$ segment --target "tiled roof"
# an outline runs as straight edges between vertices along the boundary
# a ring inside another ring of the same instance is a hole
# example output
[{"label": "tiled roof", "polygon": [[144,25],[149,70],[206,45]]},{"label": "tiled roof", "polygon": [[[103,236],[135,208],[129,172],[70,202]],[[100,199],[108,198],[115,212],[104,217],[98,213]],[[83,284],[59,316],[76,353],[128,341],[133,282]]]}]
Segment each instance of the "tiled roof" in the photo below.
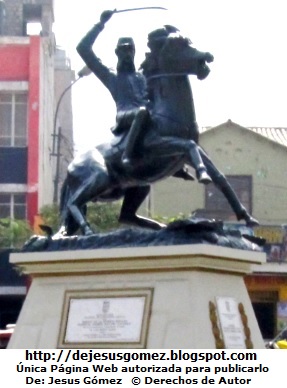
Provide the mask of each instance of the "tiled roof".
[{"label": "tiled roof", "polygon": [[[239,125],[239,127],[244,128],[253,132],[268,139],[286,147],[287,147],[287,128],[281,127],[243,127]],[[214,128],[222,127],[224,124],[214,127],[209,126],[207,127],[202,127],[200,131],[200,133],[204,133],[205,132],[213,129]],[[228,120],[225,124],[230,125],[235,124],[233,125],[238,126],[238,124],[234,123],[230,120]]]},{"label": "tiled roof", "polygon": [[246,128],[273,141],[287,147],[287,128],[275,127],[250,127]]}]

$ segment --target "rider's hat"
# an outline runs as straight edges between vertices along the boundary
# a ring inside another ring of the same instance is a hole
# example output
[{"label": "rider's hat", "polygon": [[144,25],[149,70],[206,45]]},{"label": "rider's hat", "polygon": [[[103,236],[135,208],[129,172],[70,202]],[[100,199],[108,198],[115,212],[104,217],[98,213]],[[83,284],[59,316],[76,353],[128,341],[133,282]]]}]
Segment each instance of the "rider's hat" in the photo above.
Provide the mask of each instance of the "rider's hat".
[{"label": "rider's hat", "polygon": [[119,38],[117,45],[117,49],[119,47],[127,46],[130,46],[135,47],[134,40],[130,37],[123,37]]}]

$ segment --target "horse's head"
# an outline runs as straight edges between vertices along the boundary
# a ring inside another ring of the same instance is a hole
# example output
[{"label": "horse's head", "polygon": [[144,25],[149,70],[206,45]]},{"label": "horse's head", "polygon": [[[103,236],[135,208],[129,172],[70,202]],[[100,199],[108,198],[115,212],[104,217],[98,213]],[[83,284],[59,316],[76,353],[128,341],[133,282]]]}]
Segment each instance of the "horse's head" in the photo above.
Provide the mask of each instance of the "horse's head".
[{"label": "horse's head", "polygon": [[175,27],[169,26],[165,26],[164,28],[158,29],[150,33],[148,37],[148,45],[151,50],[142,66],[147,76],[154,74],[191,74],[196,75],[198,79],[202,79],[206,78],[210,70],[206,62],[213,62],[213,56],[208,52],[201,52],[191,46],[191,43],[189,39],[182,36]]}]

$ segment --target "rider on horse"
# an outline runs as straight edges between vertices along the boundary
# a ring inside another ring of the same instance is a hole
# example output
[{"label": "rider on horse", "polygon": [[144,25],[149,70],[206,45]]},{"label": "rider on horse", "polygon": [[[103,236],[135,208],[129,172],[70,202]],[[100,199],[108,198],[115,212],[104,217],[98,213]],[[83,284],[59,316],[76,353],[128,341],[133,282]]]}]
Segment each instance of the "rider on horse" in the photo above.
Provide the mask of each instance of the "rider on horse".
[{"label": "rider on horse", "polygon": [[[104,202],[123,199],[119,218],[119,222],[129,225],[157,230],[167,226],[152,219],[140,216],[137,212],[149,193],[152,184],[173,175],[187,166],[193,167],[198,174],[200,165],[225,196],[239,220],[244,219],[249,227],[258,224],[243,206],[224,175],[216,167],[209,157],[197,143],[198,133],[191,86],[189,80],[189,75],[196,75],[198,79],[203,79],[210,73],[207,63],[212,62],[213,56],[207,52],[202,52],[192,47],[188,39],[168,31],[170,25],[163,29],[163,44],[156,52],[152,47],[143,66],[143,74],[148,83],[149,95],[148,106],[150,117],[144,127],[145,133],[137,143],[140,160],[136,162],[131,171],[125,168],[122,159],[127,138],[124,134],[116,145],[114,140],[96,146],[75,158],[69,165],[66,178],[63,184],[60,203],[61,221],[61,228],[55,236],[73,236],[79,228],[85,236],[94,234],[86,218],[87,202]],[[133,94],[121,88],[124,82],[129,86],[128,77],[135,82],[140,79],[132,66],[134,57],[134,49],[130,49],[131,43],[123,51],[118,49],[119,65],[118,72],[114,73],[102,64],[92,51],[92,44],[114,11],[103,12],[100,21],[79,44],[78,49],[87,65],[106,85],[115,99],[117,105],[122,101],[129,101],[124,98],[126,92],[130,99],[129,107],[124,104],[124,109],[135,107],[133,103],[136,99]],[[153,38],[160,33],[154,31],[149,36]],[[151,38],[148,45],[152,46]],[[140,102],[135,108],[140,108]],[[130,54],[126,56],[126,49]],[[145,90],[141,90],[145,97]],[[143,97],[143,104],[147,99]]]},{"label": "rider on horse", "polygon": [[[135,47],[133,39],[127,37],[119,39],[115,52],[118,58],[117,71],[116,73],[112,71],[102,63],[100,59],[93,52],[92,47],[97,37],[104,28],[105,23],[109,20],[115,11],[104,11],[101,15],[100,20],[85,36],[80,42],[77,47],[78,52],[86,64],[107,88],[110,92],[116,104],[117,111],[116,120],[116,125],[112,130],[114,134],[119,134],[125,131],[129,131],[127,138],[127,143],[122,158],[122,162],[127,168],[131,167],[132,163],[138,160],[133,158],[136,156],[136,146],[150,117],[147,107],[148,100],[145,76],[140,72],[136,72],[134,63]],[[195,146],[194,148],[194,163],[197,175],[198,181],[205,184],[210,182],[211,180]],[[173,175],[186,179],[194,179],[184,167]]]}]

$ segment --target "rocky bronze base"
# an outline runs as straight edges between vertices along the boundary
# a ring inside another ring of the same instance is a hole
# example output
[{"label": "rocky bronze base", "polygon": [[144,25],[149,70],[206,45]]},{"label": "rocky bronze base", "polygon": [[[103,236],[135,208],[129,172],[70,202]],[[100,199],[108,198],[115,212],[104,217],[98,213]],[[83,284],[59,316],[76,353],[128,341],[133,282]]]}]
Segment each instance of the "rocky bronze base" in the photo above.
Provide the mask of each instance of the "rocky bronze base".
[{"label": "rocky bronze base", "polygon": [[209,244],[246,250],[261,251],[264,244],[265,240],[255,237],[250,234],[246,234],[238,229],[232,229],[220,221],[193,218],[172,222],[167,227],[157,231],[149,230],[138,228],[122,228],[105,233],[98,233],[91,236],[73,236],[57,238],[34,235],[24,244],[22,252],[47,251],[79,250],[86,249],[113,248],[157,246],[183,245],[185,244]]}]

